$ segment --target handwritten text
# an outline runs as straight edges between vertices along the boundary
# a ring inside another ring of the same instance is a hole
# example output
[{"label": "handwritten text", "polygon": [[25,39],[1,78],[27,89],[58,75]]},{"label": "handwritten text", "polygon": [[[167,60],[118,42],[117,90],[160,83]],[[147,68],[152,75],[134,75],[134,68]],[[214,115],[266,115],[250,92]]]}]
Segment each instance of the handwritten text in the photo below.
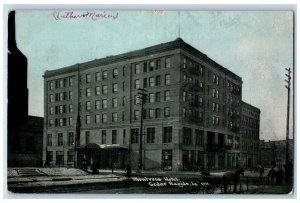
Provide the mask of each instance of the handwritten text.
[{"label": "handwritten text", "polygon": [[54,11],[53,14],[54,19],[57,20],[62,20],[67,19],[71,20],[82,19],[86,18],[94,20],[94,21],[102,19],[116,20],[118,17],[118,12],[112,13],[107,13],[104,11]]}]

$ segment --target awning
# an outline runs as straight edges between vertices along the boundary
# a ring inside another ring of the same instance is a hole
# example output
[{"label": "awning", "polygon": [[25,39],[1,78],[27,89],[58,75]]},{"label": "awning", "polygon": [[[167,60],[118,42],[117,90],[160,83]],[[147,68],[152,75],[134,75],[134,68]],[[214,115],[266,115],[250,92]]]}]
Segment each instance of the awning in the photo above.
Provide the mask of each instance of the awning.
[{"label": "awning", "polygon": [[78,149],[101,149],[99,150],[104,149],[117,149],[128,150],[128,147],[124,146],[126,145],[114,144],[110,144],[112,145],[106,144],[93,143],[89,143],[85,145],[83,145],[78,147]]}]

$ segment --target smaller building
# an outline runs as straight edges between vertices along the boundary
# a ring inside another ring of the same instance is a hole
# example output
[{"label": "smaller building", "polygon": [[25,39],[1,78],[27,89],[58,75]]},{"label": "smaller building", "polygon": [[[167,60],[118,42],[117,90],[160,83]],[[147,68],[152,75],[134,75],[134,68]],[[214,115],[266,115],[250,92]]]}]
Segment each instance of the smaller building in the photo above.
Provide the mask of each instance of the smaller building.
[{"label": "smaller building", "polygon": [[[284,165],[285,164],[286,154],[286,140],[271,141],[265,142],[267,141],[261,140],[259,146],[259,151],[258,162],[264,166],[269,167],[270,167],[274,164],[280,165]],[[293,149],[294,141],[293,139],[289,139],[289,159],[293,164],[294,156]]]},{"label": "smaller building", "polygon": [[246,168],[251,168],[257,165],[258,150],[259,142],[260,119],[260,109],[257,108],[245,102],[242,102],[241,124],[241,161],[241,165],[245,167]]},{"label": "smaller building", "polygon": [[42,157],[43,135],[43,117],[29,116],[28,115],[27,122],[22,125],[18,134],[19,139],[17,143],[18,143],[17,150],[12,151],[8,151],[8,167],[22,167],[31,166],[29,167],[38,166],[42,166]]}]

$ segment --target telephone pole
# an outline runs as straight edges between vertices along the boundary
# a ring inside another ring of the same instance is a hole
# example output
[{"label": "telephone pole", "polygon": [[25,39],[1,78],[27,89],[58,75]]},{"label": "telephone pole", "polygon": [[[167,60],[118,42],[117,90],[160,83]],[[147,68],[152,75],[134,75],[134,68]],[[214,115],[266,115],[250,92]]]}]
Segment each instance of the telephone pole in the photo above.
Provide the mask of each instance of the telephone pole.
[{"label": "telephone pole", "polygon": [[144,109],[144,105],[146,101],[147,95],[145,92],[147,92],[147,90],[139,88],[138,91],[139,91],[138,93],[140,101],[141,106],[140,121],[140,130],[139,151],[139,155],[138,166],[139,170],[142,170],[143,166],[142,150],[143,138],[143,129]]},{"label": "telephone pole", "polygon": [[289,119],[290,103],[290,83],[291,75],[290,77],[291,72],[290,68],[286,69],[287,73],[285,74],[287,78],[287,80],[285,80],[287,83],[288,84],[284,86],[286,87],[288,91],[287,106],[287,116],[286,133],[286,165],[289,164]]}]

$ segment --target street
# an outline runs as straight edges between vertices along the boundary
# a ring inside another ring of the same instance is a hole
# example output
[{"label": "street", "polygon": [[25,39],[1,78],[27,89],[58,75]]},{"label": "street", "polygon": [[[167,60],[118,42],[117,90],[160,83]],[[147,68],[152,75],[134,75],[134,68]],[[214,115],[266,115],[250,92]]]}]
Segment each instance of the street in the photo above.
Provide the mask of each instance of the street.
[{"label": "street", "polygon": [[[29,176],[26,168],[27,176],[20,175],[24,169],[12,169],[9,171],[8,184],[8,188],[11,192],[20,193],[65,193],[98,194],[224,194],[224,184],[220,182],[223,172],[212,172],[210,176],[218,182],[204,180],[200,174],[196,172],[154,172],[144,171],[141,173],[134,173],[130,179],[126,178],[123,171],[118,171],[113,174],[107,170],[99,171],[102,173],[94,175],[86,173],[78,169],[54,168],[37,168],[33,169],[40,172]],[[283,182],[283,185],[269,185],[265,172],[263,179],[259,179],[257,173],[246,171],[244,176],[240,176],[240,184],[237,185],[236,194],[287,194],[292,191],[292,178],[289,184]],[[228,194],[234,194],[233,184],[228,186]]]}]

